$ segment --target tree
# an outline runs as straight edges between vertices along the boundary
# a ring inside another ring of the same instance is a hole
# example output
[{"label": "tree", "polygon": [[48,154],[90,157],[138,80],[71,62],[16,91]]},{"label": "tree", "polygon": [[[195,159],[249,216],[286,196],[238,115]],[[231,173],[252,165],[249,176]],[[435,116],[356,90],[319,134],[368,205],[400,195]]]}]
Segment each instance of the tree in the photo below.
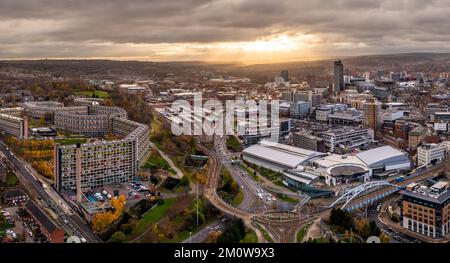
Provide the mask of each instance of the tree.
[{"label": "tree", "polygon": [[370,224],[370,230],[371,236],[380,236],[381,232],[381,231],[377,225],[376,225],[375,221],[371,221]]},{"label": "tree", "polygon": [[239,242],[245,235],[245,227],[243,222],[241,219],[234,221],[229,225],[227,227],[223,233],[224,234],[221,234],[217,240],[218,243],[239,243]]},{"label": "tree", "polygon": [[109,241],[109,242],[114,243],[122,243],[126,240],[126,236],[122,231],[118,231],[114,233],[111,237]]},{"label": "tree", "polygon": [[381,233],[379,237],[382,244],[383,243],[389,243],[390,239],[388,235],[387,236],[384,232],[382,233]]},{"label": "tree", "polygon": [[190,180],[188,176],[187,175],[183,175],[183,176],[180,181],[180,186],[188,186],[190,184]]},{"label": "tree", "polygon": [[114,212],[110,211],[103,212],[96,215],[94,217],[92,220],[93,229],[99,232],[102,232],[122,214],[124,206],[125,206],[125,196],[121,194],[118,198],[114,198],[111,200],[111,204],[114,210]]},{"label": "tree", "polygon": [[114,220],[114,214],[110,212],[103,212],[94,216],[94,217],[92,220],[92,225],[94,230],[98,232],[101,232],[107,228]]},{"label": "tree", "polygon": [[353,219],[350,212],[340,209],[333,208],[331,211],[330,218],[330,224],[333,225],[340,227],[346,230],[350,229],[353,225]]},{"label": "tree", "polygon": [[209,232],[207,237],[205,241],[205,243],[216,243],[218,239],[221,234],[220,232],[216,231],[213,231]]},{"label": "tree", "polygon": [[358,232],[358,233],[361,237],[366,239],[367,238],[370,236],[371,236],[372,231],[371,226],[368,221],[369,220],[363,219],[362,220],[358,220],[355,222],[356,228]]}]

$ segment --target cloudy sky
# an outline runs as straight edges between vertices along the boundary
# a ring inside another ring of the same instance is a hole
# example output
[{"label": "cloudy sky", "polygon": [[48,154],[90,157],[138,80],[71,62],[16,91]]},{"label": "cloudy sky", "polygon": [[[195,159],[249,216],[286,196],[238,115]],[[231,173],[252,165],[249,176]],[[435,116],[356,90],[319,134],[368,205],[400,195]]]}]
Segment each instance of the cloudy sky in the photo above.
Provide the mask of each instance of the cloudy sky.
[{"label": "cloudy sky", "polygon": [[209,0],[0,0],[0,59],[37,58],[91,58],[132,59],[162,61],[174,60],[237,61],[248,63],[289,61],[366,54],[420,52],[450,52],[450,5],[448,0]]}]

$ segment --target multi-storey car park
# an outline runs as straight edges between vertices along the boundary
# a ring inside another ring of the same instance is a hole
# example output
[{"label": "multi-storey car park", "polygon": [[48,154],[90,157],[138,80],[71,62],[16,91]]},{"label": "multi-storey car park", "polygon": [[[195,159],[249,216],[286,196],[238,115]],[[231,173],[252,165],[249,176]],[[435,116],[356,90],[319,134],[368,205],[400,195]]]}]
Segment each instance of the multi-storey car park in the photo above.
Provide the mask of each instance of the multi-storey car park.
[{"label": "multi-storey car park", "polygon": [[60,103],[52,102],[24,102],[25,111],[31,116],[42,117],[48,114],[53,115],[55,128],[90,136],[101,136],[110,133],[121,138],[108,141],[104,140],[74,145],[65,145],[55,144],[54,154],[55,186],[61,192],[72,191],[77,191],[77,201],[81,200],[82,191],[104,186],[111,183],[121,183],[130,181],[136,176],[140,165],[144,163],[150,146],[149,135],[149,126],[136,122],[127,119],[126,112],[123,108],[92,105],[88,106],[64,107]]}]

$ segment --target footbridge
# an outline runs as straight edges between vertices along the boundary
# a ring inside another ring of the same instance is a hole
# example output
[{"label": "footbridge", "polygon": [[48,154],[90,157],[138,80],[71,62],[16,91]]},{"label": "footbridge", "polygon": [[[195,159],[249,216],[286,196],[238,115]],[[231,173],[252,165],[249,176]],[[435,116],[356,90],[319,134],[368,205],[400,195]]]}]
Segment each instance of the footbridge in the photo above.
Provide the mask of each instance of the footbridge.
[{"label": "footbridge", "polygon": [[[404,188],[386,181],[371,181],[373,182],[368,182],[354,188],[344,194],[331,204],[329,208],[335,207],[340,204],[344,203],[340,209],[345,209],[350,211],[356,209],[360,208],[368,204],[374,203],[374,202],[394,193]],[[367,197],[360,200],[357,198],[363,196]],[[384,191],[376,191],[382,189]],[[358,203],[353,201],[358,200]]]}]

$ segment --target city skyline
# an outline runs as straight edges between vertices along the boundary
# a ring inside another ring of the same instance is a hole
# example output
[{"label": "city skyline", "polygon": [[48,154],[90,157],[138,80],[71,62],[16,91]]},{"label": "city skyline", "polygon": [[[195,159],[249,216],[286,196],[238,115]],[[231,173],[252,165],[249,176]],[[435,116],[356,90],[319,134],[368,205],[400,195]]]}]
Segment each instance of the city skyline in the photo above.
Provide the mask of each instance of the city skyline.
[{"label": "city skyline", "polygon": [[305,61],[353,55],[423,52],[450,52],[448,28],[444,26],[449,8],[444,1],[423,1],[409,0],[393,3],[389,1],[276,1],[208,1],[196,0],[179,2],[149,1],[88,1],[62,1],[40,0],[29,3],[0,0],[0,27],[3,33],[0,37],[0,59],[31,59],[54,58],[171,61],[186,61],[190,60],[236,62],[251,64],[293,61]]}]

